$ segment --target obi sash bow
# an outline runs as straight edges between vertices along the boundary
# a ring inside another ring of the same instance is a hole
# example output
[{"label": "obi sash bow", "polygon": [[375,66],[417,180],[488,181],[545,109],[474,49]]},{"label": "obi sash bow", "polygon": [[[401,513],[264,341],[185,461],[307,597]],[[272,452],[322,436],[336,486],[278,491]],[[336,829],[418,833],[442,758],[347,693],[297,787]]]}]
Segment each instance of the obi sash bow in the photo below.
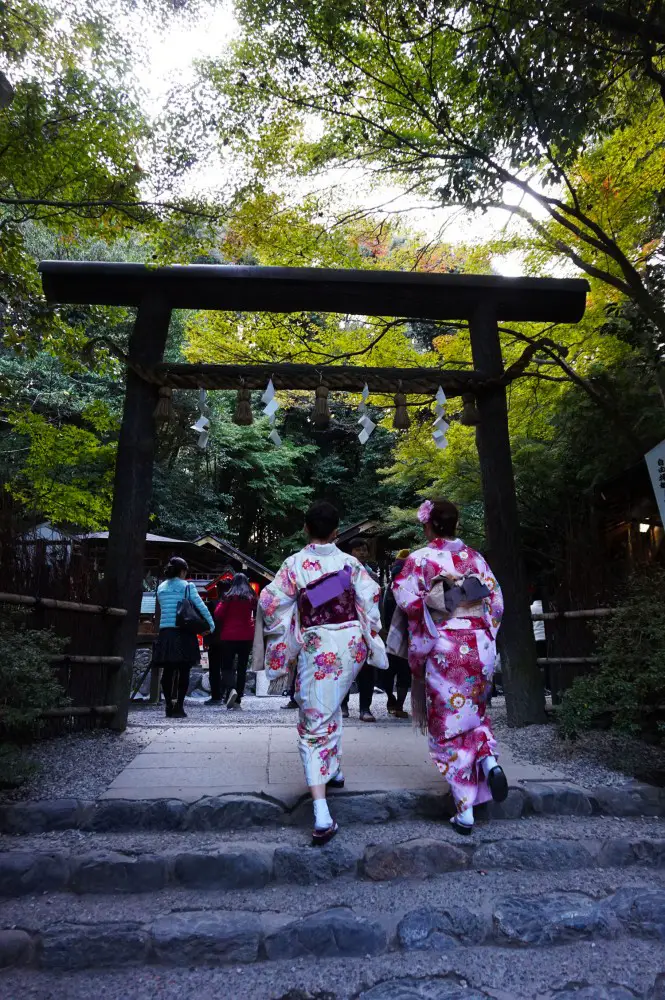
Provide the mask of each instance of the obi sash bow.
[{"label": "obi sash bow", "polygon": [[332,624],[341,624],[358,619],[355,607],[355,595],[352,584],[352,568],[346,565],[342,570],[327,574],[312,582],[300,591],[298,604],[302,629]]}]

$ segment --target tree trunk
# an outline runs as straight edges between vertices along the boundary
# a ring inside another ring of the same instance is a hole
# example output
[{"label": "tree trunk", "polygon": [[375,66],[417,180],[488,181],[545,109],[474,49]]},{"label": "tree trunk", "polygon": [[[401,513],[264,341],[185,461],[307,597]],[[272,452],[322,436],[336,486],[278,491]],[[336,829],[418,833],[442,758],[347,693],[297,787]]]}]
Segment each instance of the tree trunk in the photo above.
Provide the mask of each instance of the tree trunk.
[{"label": "tree trunk", "polygon": [[[148,527],[156,437],[154,414],[158,399],[158,387],[145,381],[128,366],[126,377],[126,392],[116,460],[113,502],[105,571],[106,603],[126,608],[128,613],[120,622],[115,632],[114,653],[122,657],[124,665],[112,676],[105,701],[119,706],[110,728],[121,731],[126,729],[141,601],[146,537]],[[162,361],[169,325],[171,309],[161,301],[145,300],[139,307],[129,345],[129,362],[150,368]]]},{"label": "tree trunk", "polygon": [[[536,662],[536,652],[521,544],[519,522],[509,438],[507,405],[505,389],[500,387],[478,393],[479,425],[477,429],[477,439],[485,506],[485,517],[489,560],[503,591],[505,611],[499,637],[508,720],[510,726],[522,726],[545,721],[543,680]],[[470,320],[471,342],[475,369],[490,376],[502,376],[503,366],[497,321],[492,307],[481,303]]]}]

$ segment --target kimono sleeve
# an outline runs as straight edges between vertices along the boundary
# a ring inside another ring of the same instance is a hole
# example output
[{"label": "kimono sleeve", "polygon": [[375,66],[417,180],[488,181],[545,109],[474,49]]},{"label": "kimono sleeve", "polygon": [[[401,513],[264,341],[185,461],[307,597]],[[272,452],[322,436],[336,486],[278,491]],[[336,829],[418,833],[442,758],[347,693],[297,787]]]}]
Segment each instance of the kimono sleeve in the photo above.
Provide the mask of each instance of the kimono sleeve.
[{"label": "kimono sleeve", "polygon": [[393,582],[393,593],[397,604],[406,614],[409,619],[419,618],[423,616],[424,600],[428,590],[421,563],[412,556],[409,556]]},{"label": "kimono sleeve", "polygon": [[380,636],[381,627],[380,604],[381,590],[379,585],[358,561],[353,568],[353,583],[355,594],[356,611],[368,649],[368,663],[380,669],[387,669],[388,662],[384,644]]},{"label": "kimono sleeve", "polygon": [[259,603],[262,611],[265,640],[265,669],[271,680],[287,675],[291,664],[298,654],[299,646],[296,640],[297,588],[293,557],[289,557],[283,564],[272,583],[265,587],[260,596]]},{"label": "kimono sleeve", "polygon": [[504,602],[501,588],[499,584],[486,561],[482,558],[481,563],[481,580],[490,592],[489,597],[484,600],[489,604],[490,632],[495,639],[502,621],[504,609]]}]

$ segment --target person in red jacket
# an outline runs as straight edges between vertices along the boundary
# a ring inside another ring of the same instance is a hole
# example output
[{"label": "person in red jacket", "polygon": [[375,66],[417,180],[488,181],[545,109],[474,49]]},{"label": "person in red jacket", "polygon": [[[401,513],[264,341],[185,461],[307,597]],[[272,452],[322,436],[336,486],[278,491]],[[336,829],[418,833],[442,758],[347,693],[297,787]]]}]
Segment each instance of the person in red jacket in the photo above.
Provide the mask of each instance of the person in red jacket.
[{"label": "person in red jacket", "polygon": [[[229,589],[217,606],[214,613],[216,630],[221,646],[222,697],[228,709],[239,708],[243,697],[248,663],[254,636],[257,599],[245,575],[239,572],[234,577]],[[234,662],[237,656],[237,677],[234,672]]]}]

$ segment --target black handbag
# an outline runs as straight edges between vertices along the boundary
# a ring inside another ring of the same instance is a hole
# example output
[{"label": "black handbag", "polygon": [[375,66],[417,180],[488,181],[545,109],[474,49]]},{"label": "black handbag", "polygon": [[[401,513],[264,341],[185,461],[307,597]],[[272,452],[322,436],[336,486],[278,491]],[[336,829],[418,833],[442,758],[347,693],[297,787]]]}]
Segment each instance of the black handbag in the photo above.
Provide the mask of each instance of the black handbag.
[{"label": "black handbag", "polygon": [[203,618],[198,609],[187,595],[190,584],[188,584],[185,591],[185,595],[178,604],[176,610],[176,627],[191,634],[197,635],[206,633],[210,631],[209,625],[206,619]]}]

